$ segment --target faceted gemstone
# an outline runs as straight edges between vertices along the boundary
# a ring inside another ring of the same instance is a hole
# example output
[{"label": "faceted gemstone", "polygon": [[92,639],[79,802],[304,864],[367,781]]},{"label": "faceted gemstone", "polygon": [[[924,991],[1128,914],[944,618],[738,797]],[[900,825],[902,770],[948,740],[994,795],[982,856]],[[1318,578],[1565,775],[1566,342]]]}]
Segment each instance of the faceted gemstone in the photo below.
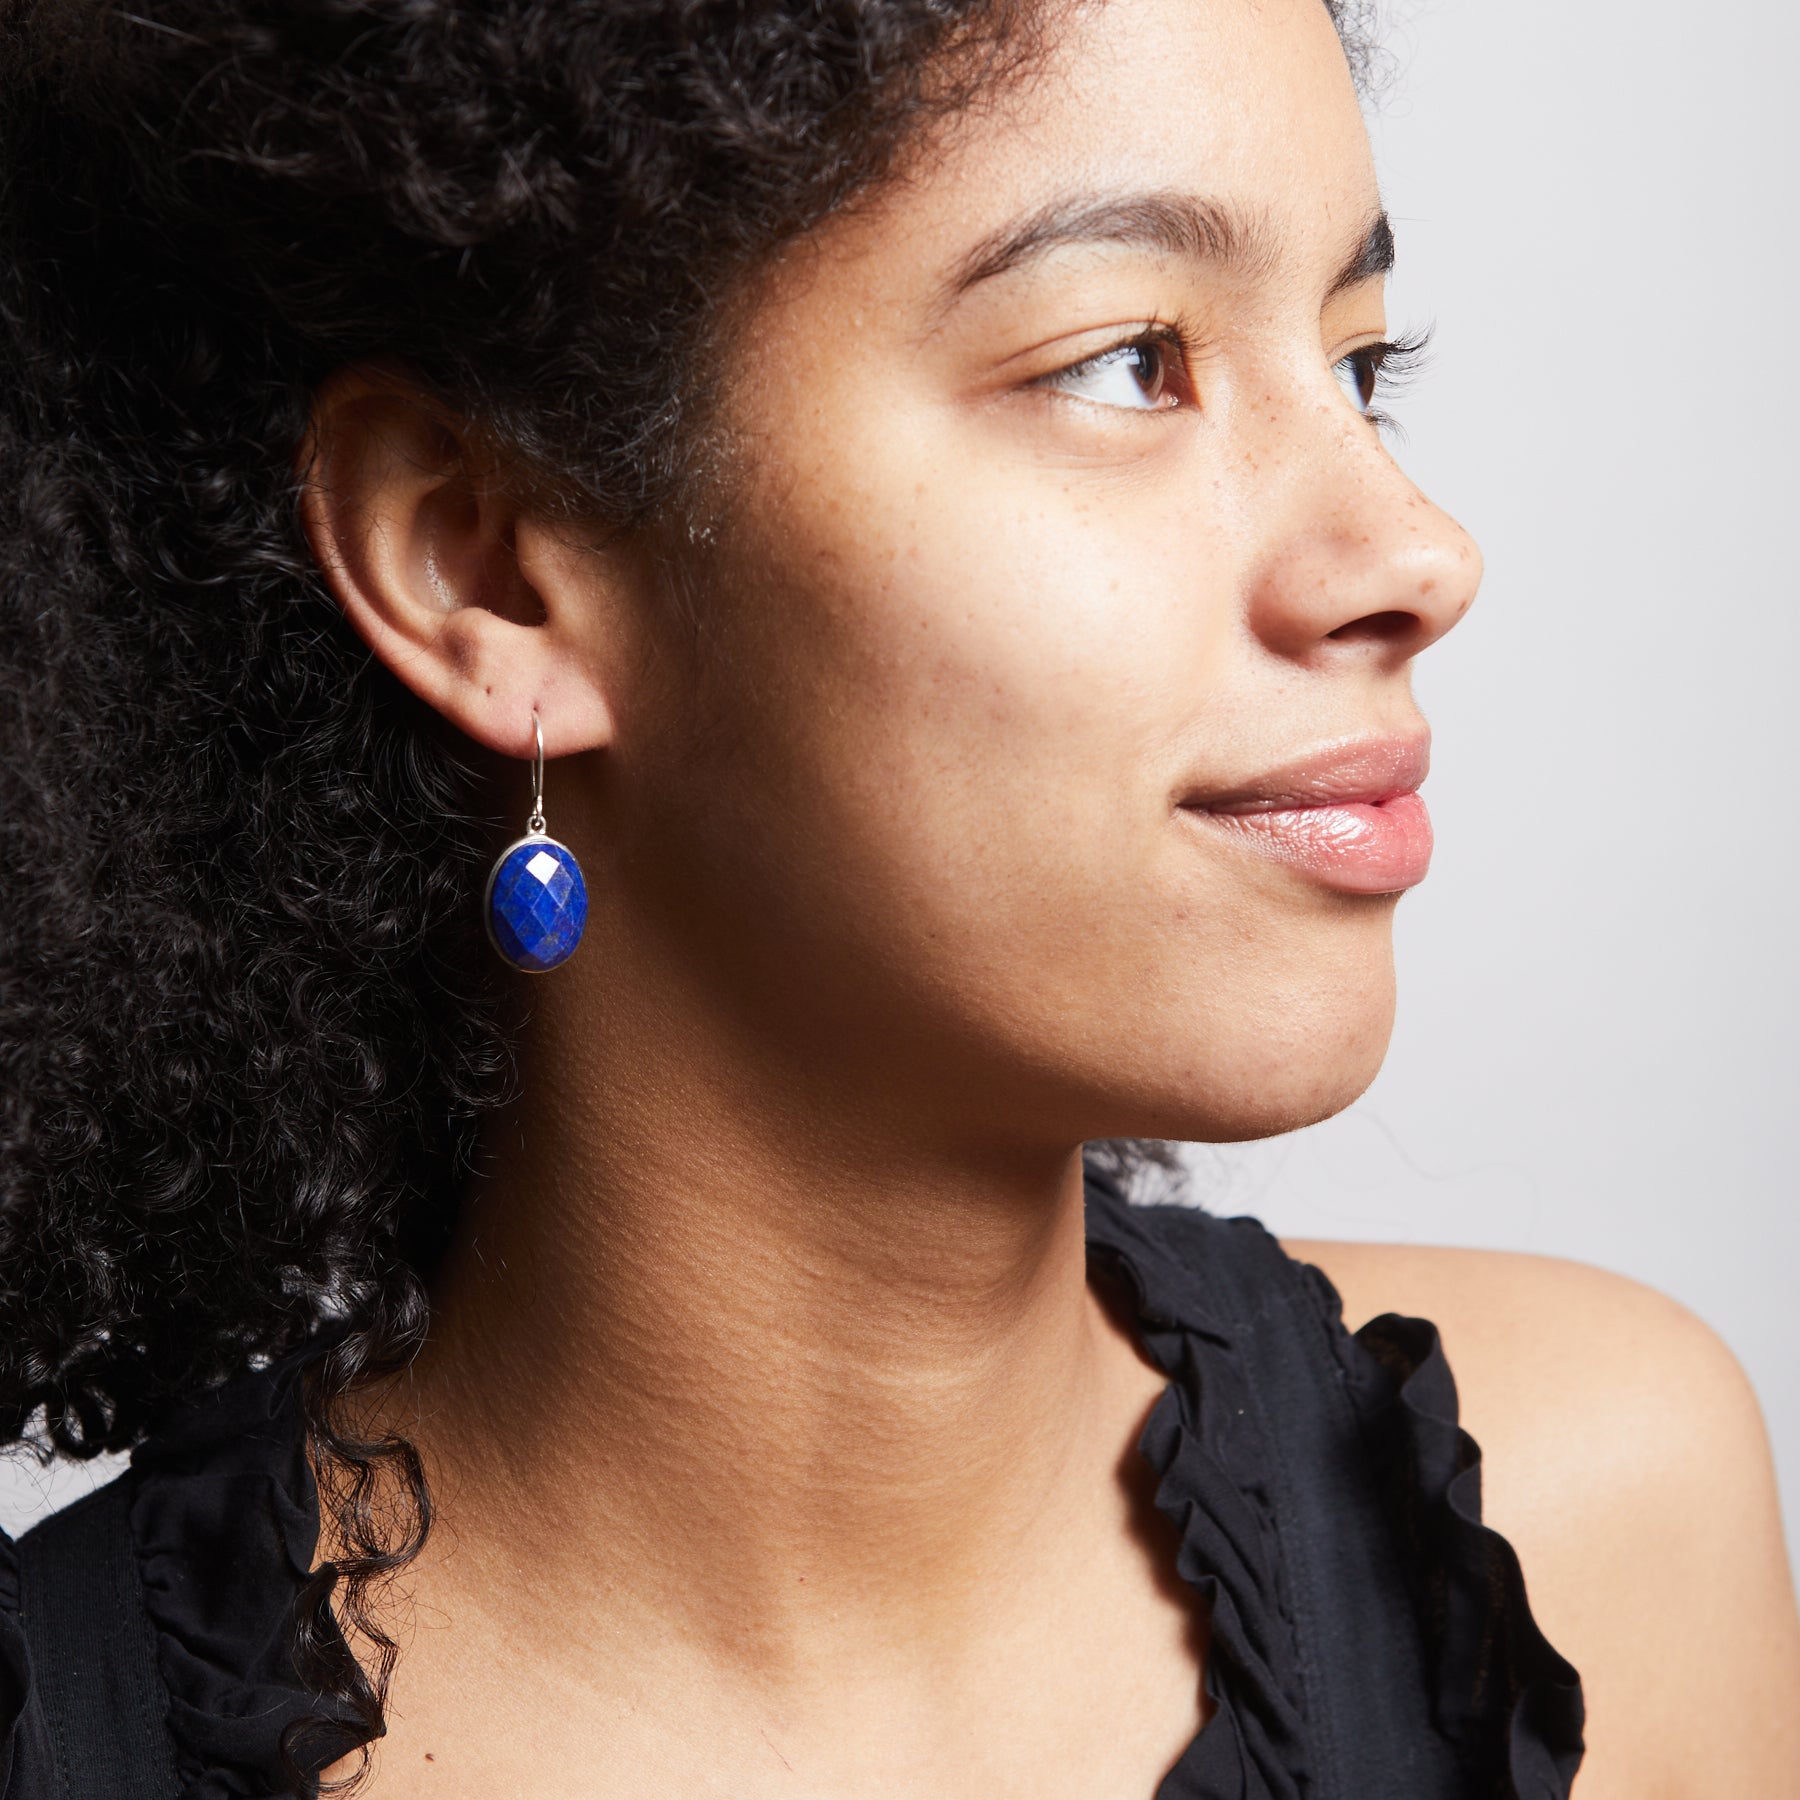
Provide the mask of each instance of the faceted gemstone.
[{"label": "faceted gemstone", "polygon": [[501,955],[516,968],[528,972],[544,972],[564,962],[575,950],[585,925],[589,897],[575,856],[562,844],[546,837],[531,837],[519,843],[504,855],[491,880],[488,913],[489,934]]}]

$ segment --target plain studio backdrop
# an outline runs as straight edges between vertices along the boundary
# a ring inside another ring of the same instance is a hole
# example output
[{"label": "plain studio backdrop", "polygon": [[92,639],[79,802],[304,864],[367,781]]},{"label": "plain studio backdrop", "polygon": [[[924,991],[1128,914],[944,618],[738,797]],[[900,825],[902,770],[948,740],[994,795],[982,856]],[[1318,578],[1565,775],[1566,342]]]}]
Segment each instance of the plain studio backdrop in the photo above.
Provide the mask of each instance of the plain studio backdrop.
[{"label": "plain studio backdrop", "polygon": [[[1800,13],[1773,0],[1724,0],[1701,11],[1664,0],[1437,0],[1388,25],[1394,77],[1372,124],[1401,250],[1391,315],[1395,328],[1436,320],[1435,351],[1422,379],[1395,404],[1408,434],[1398,453],[1427,489],[1472,528],[1489,558],[1485,592],[1467,622],[1420,664],[1419,689],[1438,734],[1430,795],[1440,840],[1431,880],[1400,905],[1401,1006],[1393,1053],[1369,1095],[1336,1121],[1270,1144],[1195,1151],[1203,1197],[1218,1211],[1253,1211],[1286,1235],[1436,1241],[1580,1258],[1669,1292],[1720,1331],[1753,1376],[1776,1443],[1792,1541],[1800,1542],[1800,1377],[1793,1294],[1800,1258],[1794,686],[1800,678],[1800,598],[1793,570],[1800,472],[1794,320]],[[12,1467],[0,1499],[0,1522],[15,1530],[93,1478]]]}]

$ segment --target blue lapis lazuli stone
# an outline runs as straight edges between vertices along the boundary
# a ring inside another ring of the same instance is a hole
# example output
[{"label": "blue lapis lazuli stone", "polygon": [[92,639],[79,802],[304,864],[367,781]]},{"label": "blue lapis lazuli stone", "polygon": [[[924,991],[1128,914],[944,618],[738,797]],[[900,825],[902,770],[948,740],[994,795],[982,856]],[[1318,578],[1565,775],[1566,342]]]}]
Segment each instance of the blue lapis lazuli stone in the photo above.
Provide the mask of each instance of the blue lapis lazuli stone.
[{"label": "blue lapis lazuli stone", "polygon": [[523,839],[504,854],[494,872],[489,888],[488,928],[495,947],[506,961],[524,972],[541,973],[557,967],[573,953],[583,932],[588,908],[588,896],[581,870],[573,854],[562,844],[545,836]]}]

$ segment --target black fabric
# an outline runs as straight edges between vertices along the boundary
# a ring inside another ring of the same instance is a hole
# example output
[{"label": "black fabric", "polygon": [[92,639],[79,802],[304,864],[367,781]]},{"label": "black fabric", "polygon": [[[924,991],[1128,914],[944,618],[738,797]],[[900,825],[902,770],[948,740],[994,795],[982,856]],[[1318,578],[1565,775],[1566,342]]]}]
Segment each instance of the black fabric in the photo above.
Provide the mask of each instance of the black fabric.
[{"label": "black fabric", "polygon": [[1458,1424],[1455,1386],[1432,1325],[1387,1314],[1349,1335],[1336,1293],[1321,1272],[1292,1259],[1255,1219],[1221,1219],[1187,1206],[1128,1206],[1108,1183],[1089,1181],[1090,1253],[1114,1269],[1137,1305],[1142,1343],[1172,1383],[1149,1419],[1141,1447],[1160,1477],[1156,1503],[1181,1527],[1180,1573],[1208,1600],[1214,1637],[1206,1684],[1218,1710],[1157,1792],[1165,1800],[1566,1800],[1582,1757],[1583,1708],[1578,1675],[1536,1628],[1513,1549],[1480,1521],[1478,1448]]},{"label": "black fabric", "polygon": [[[1089,1251],[1131,1298],[1145,1349],[1170,1379],[1140,1442],[1157,1478],[1156,1503],[1179,1527],[1178,1569],[1209,1609],[1212,1717],[1162,1783],[1154,1800],[1567,1800],[1583,1747],[1580,1681],[1534,1625],[1513,1550],[1480,1522],[1479,1451],[1457,1424],[1455,1387],[1432,1326],[1388,1315],[1350,1336],[1326,1278],[1288,1257],[1260,1225],[1179,1206],[1130,1206],[1108,1182],[1089,1188]],[[0,1535],[0,1800],[276,1800],[283,1730],[300,1717],[328,1720],[316,1767],[355,1743],[353,1716],[304,1693],[287,1656],[294,1606],[315,1550],[319,1519],[297,1400],[304,1353],[243,1377],[167,1421],[117,1482],[13,1542]]]},{"label": "black fabric", "polygon": [[296,1720],[316,1721],[306,1759],[316,1771],[361,1741],[349,1707],[305,1692],[290,1657],[295,1605],[315,1554],[320,1518],[298,1402],[299,1376],[324,1340],[264,1368],[250,1371],[179,1411],[134,1452],[130,1469],[97,1494],[41,1522],[14,1544],[0,1532],[0,1800],[288,1800],[282,1773],[282,1736]]},{"label": "black fabric", "polygon": [[17,1606],[33,1669],[39,1676],[40,1713],[58,1785],[49,1791],[72,1800],[176,1800],[179,1786],[166,1719],[167,1697],[157,1669],[155,1640],[143,1600],[128,1521],[129,1484],[115,1482],[62,1511],[23,1538],[17,1562]]},{"label": "black fabric", "polygon": [[300,1372],[320,1347],[316,1344],[266,1371],[251,1372],[176,1416],[134,1453],[129,1479],[136,1488],[129,1521],[147,1610],[156,1628],[158,1657],[183,1784],[180,1800],[260,1800],[280,1793],[280,1743],[288,1726],[313,1719],[304,1759],[315,1769],[326,1767],[361,1741],[353,1712],[341,1701],[320,1701],[303,1691],[290,1660],[296,1601],[313,1563],[319,1532],[318,1496],[307,1458],[298,1402]]}]

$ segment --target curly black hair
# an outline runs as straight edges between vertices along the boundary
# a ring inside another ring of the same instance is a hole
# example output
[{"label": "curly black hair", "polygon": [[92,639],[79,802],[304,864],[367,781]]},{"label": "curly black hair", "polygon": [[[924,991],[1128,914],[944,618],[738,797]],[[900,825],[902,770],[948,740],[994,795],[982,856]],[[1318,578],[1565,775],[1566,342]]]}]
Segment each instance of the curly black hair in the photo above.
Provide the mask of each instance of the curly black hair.
[{"label": "curly black hair", "polygon": [[[394,1654],[370,1585],[418,1550],[431,1516],[420,1463],[405,1441],[359,1435],[345,1397],[406,1365],[424,1338],[428,1276],[452,1228],[479,1118],[509,1096],[521,1018],[513,991],[490,976],[474,899],[500,829],[471,749],[370,657],[330,597],[297,526],[295,462],[318,383],[343,364],[396,359],[573,512],[640,525],[680,507],[733,299],[771,252],[880,179],[912,132],[1018,68],[1052,8],[1039,0],[0,0],[0,1033],[0,1441],[81,1458],[138,1444],[165,1410],[254,1365],[315,1346],[304,1402],[322,1497],[345,1553],[316,1573],[297,1625],[296,1666],[377,1735]],[[296,1793],[327,1754],[303,1729],[288,1745]],[[373,1681],[346,1648],[358,1632],[373,1646]]]}]

